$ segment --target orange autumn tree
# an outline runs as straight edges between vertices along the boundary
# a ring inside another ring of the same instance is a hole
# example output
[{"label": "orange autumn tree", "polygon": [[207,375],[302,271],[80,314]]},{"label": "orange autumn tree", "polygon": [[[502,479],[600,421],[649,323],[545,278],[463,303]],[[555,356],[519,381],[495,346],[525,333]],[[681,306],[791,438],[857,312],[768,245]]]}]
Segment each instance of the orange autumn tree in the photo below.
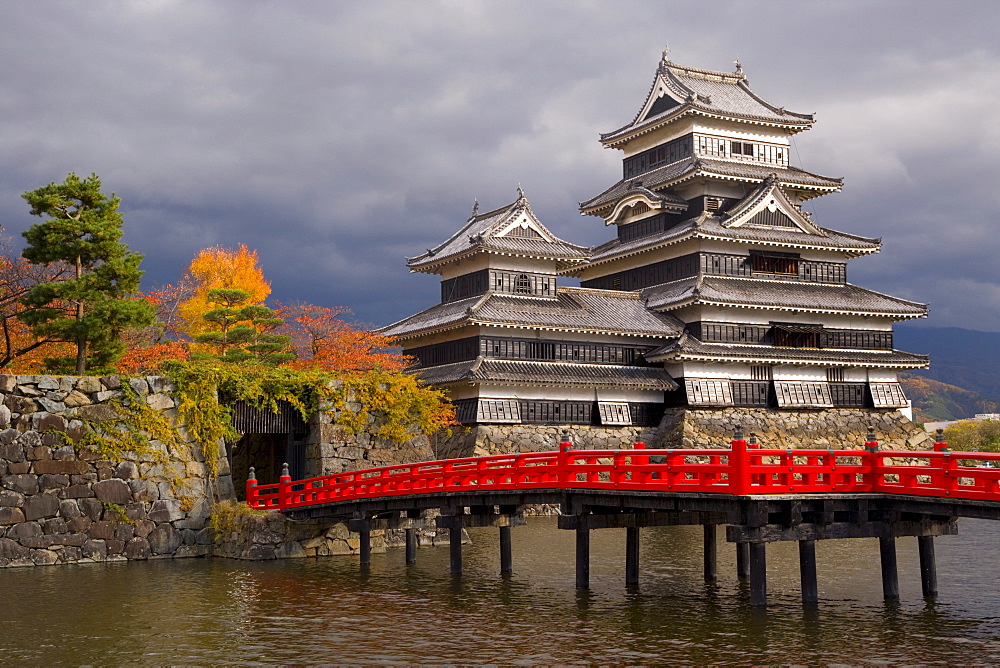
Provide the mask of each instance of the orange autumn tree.
[{"label": "orange autumn tree", "polygon": [[278,313],[285,321],[284,332],[289,335],[298,357],[285,365],[297,369],[315,369],[341,373],[351,373],[375,370],[390,372],[402,371],[410,360],[392,349],[395,343],[389,338],[379,333],[355,327],[340,317],[350,313],[349,309],[323,307],[306,303],[298,303],[293,305],[279,305]]},{"label": "orange autumn tree", "polygon": [[220,247],[207,248],[198,253],[188,267],[188,274],[182,283],[190,283],[190,295],[178,304],[177,312],[183,323],[183,332],[192,338],[211,330],[212,325],[202,317],[219,306],[209,298],[210,291],[219,289],[244,291],[249,294],[247,304],[254,305],[263,304],[271,291],[270,283],[264,279],[257,252],[249,249],[245,244],[240,244],[236,250]]}]

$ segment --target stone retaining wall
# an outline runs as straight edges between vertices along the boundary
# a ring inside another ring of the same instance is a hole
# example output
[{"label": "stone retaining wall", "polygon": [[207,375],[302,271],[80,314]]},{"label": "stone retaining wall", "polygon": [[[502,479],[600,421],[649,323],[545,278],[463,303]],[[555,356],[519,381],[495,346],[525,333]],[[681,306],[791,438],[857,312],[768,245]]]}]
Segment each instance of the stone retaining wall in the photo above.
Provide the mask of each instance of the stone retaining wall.
[{"label": "stone retaining wall", "polygon": [[0,566],[19,566],[209,555],[214,538],[206,522],[214,501],[234,495],[224,451],[219,450],[219,478],[211,480],[199,445],[182,440],[172,446],[151,439],[148,452],[112,460],[80,445],[90,423],[115,423],[120,416],[108,402],[123,397],[122,382],[127,383],[133,394],[169,419],[177,419],[171,383],[161,378],[23,376],[0,376]]}]

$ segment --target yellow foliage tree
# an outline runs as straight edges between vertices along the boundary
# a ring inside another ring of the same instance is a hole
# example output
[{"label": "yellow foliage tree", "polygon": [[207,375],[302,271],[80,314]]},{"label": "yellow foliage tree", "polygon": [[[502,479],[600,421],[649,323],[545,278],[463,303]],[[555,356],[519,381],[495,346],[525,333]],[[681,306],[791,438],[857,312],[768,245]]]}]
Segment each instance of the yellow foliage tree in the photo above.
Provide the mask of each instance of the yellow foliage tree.
[{"label": "yellow foliage tree", "polygon": [[259,259],[256,250],[251,250],[243,243],[236,250],[220,247],[207,248],[199,252],[189,265],[187,281],[192,284],[192,296],[180,303],[177,311],[186,324],[185,332],[193,338],[210,330],[213,325],[203,318],[204,314],[220,306],[209,298],[210,291],[219,289],[244,291],[250,295],[247,301],[248,305],[262,304],[271,292],[270,283],[266,281],[258,263]]}]

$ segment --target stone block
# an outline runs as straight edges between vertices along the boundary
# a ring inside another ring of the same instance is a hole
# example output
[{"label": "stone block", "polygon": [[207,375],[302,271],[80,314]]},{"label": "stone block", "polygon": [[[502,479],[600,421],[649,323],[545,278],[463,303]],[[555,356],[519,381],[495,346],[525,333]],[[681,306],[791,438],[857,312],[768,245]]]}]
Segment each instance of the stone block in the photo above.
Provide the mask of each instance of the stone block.
[{"label": "stone block", "polygon": [[[93,422],[120,421],[123,416],[110,406],[103,403],[98,403],[79,407],[78,413],[84,420]],[[115,393],[98,392],[96,396],[98,401],[105,401],[118,397],[101,395],[110,395]]]},{"label": "stone block", "polygon": [[123,541],[115,539],[111,539],[106,541],[107,553],[109,555],[119,555],[123,552],[126,543]]},{"label": "stone block", "polygon": [[82,516],[83,514],[75,500],[68,499],[60,501],[60,506],[59,515],[67,519],[71,519]]},{"label": "stone block", "polygon": [[29,521],[42,518],[53,517],[58,513],[60,504],[60,499],[50,494],[43,493],[27,497],[23,508],[25,517]]},{"label": "stone block", "polygon": [[15,429],[10,428],[0,431],[0,444],[8,444],[12,442],[22,433]]},{"label": "stone block", "polygon": [[128,384],[132,391],[139,395],[147,395],[150,391],[149,386],[145,379],[141,378],[128,378]]},{"label": "stone block", "polygon": [[20,541],[23,546],[29,548],[48,548],[52,546],[52,537],[43,535],[41,536],[35,536],[21,539]]},{"label": "stone block", "polygon": [[25,449],[17,442],[6,443],[0,444],[0,458],[8,461],[9,462],[19,462],[25,460]]},{"label": "stone block", "polygon": [[21,508],[15,507],[0,507],[0,525],[6,525],[17,524],[25,521],[25,515]]},{"label": "stone block", "polygon": [[304,558],[306,555],[306,551],[299,542],[290,542],[279,546],[275,550],[275,558],[279,559],[296,558]]},{"label": "stone block", "polygon": [[47,491],[67,488],[70,484],[70,480],[68,476],[60,474],[44,474],[39,477],[39,484],[42,491]]},{"label": "stone block", "polygon": [[133,502],[126,505],[125,510],[127,518],[133,521],[146,518],[147,513],[145,504],[141,502]]},{"label": "stone block", "polygon": [[79,379],[76,385],[76,389],[81,392],[89,394],[95,393],[104,389],[101,380],[96,377],[90,376],[84,376]]},{"label": "stone block", "polygon": [[0,375],[0,392],[7,393],[13,392],[17,386],[17,377],[10,375]]},{"label": "stone block", "polygon": [[156,526],[153,522],[147,519],[141,519],[134,522],[135,536],[144,538],[150,534]]},{"label": "stone block", "polygon": [[118,524],[115,526],[114,539],[122,541],[123,543],[127,542],[133,538],[135,534],[135,527],[131,524]]},{"label": "stone block", "polygon": [[38,404],[28,397],[13,395],[7,395],[4,401],[4,405],[10,410],[12,414],[29,414],[37,412],[38,408]]},{"label": "stone block", "polygon": [[165,394],[152,394],[147,397],[146,400],[150,408],[159,411],[167,410],[175,407],[175,402],[173,398]]},{"label": "stone block", "polygon": [[82,516],[71,519],[67,524],[67,533],[82,534],[88,531],[93,522],[91,518],[87,516]]},{"label": "stone block", "polygon": [[92,498],[82,498],[77,500],[80,508],[87,517],[94,521],[98,521],[101,519],[103,512],[103,506],[100,501],[98,501]]},{"label": "stone block", "polygon": [[153,502],[159,499],[159,490],[157,484],[148,480],[142,479],[134,479],[129,481],[129,486],[132,492],[133,498],[138,502]]},{"label": "stone block", "polygon": [[62,533],[56,536],[52,536],[52,545],[69,545],[73,547],[80,547],[87,542],[87,534],[83,533]]},{"label": "stone block", "polygon": [[32,495],[38,493],[37,477],[35,475],[23,474],[17,474],[15,475],[7,475],[2,478],[2,483],[4,488],[26,495]]},{"label": "stone block", "polygon": [[43,531],[41,526],[38,522],[30,521],[26,521],[13,526],[6,532],[6,537],[20,541],[23,539],[37,537],[43,535]]},{"label": "stone block", "polygon": [[47,519],[42,522],[42,526],[44,534],[55,534],[66,533],[68,530],[68,526],[65,518],[61,517],[54,517],[56,518]]},{"label": "stone block", "polygon": [[38,389],[33,385],[29,385],[24,383],[20,383],[16,391],[18,394],[29,397],[36,397],[43,396],[44,393]]},{"label": "stone block", "polygon": [[88,536],[93,539],[98,539],[109,540],[115,537],[116,522],[105,520],[103,521],[93,522],[87,530]]},{"label": "stone block", "polygon": [[[46,408],[50,414],[40,417],[38,427],[38,431],[55,431],[64,432],[67,426],[67,422],[65,418],[60,415],[53,415],[54,410]],[[65,410],[65,406],[62,406],[58,412]],[[28,437],[26,433],[21,439],[22,440]]]},{"label": "stone block", "polygon": [[61,447],[54,449],[52,455],[53,459],[58,460],[77,460],[77,450],[71,445],[66,445]]},{"label": "stone block", "polygon": [[97,561],[104,561],[107,556],[107,546],[105,540],[95,540],[86,540],[81,547],[83,557]]},{"label": "stone block", "polygon": [[36,566],[41,566],[56,564],[59,558],[58,552],[46,549],[36,549],[30,551],[30,557]]},{"label": "stone block", "polygon": [[50,418],[52,413],[60,413],[65,411],[67,407],[62,401],[53,399],[46,397],[40,397],[36,400],[42,409],[42,410],[48,413]]},{"label": "stone block", "polygon": [[29,550],[15,541],[7,538],[0,538],[0,560],[13,560],[27,558],[29,555]]},{"label": "stone block", "polygon": [[185,513],[180,509],[181,501],[174,499],[161,499],[153,503],[147,515],[147,519],[153,522],[171,522],[185,518]]},{"label": "stone block", "polygon": [[88,462],[76,460],[53,459],[36,461],[33,466],[35,474],[65,474],[69,475],[78,474],[83,474],[93,471],[92,467]]},{"label": "stone block", "polygon": [[94,492],[90,484],[83,483],[79,484],[71,485],[61,492],[60,494],[63,499],[75,499],[90,498],[94,497]]},{"label": "stone block", "polygon": [[39,376],[37,383],[37,387],[42,390],[59,390],[59,380],[55,377],[45,375],[47,376]]},{"label": "stone block", "polygon": [[7,406],[0,404],[0,428],[5,428],[10,426],[11,422],[12,414],[10,410]]},{"label": "stone block", "polygon": [[195,537],[195,543],[201,545],[214,545],[215,533],[210,527],[206,527],[196,532]]},{"label": "stone block", "polygon": [[132,494],[128,485],[122,479],[111,479],[98,482],[92,485],[97,498],[102,502],[123,505],[132,501]]},{"label": "stone block", "polygon": [[152,553],[149,542],[144,537],[135,537],[127,542],[124,549],[125,556],[129,559],[140,560],[148,559]]},{"label": "stone block", "polygon": [[60,392],[70,393],[76,386],[77,384],[77,378],[72,376],[63,376],[59,378],[58,388]]},{"label": "stone block", "polygon": [[124,480],[130,480],[138,477],[138,467],[134,462],[128,461],[118,463],[114,470],[114,477]]},{"label": "stone block", "polygon": [[63,403],[69,408],[76,408],[84,406],[91,405],[92,403],[91,399],[84,393],[78,390],[73,390],[64,398]]},{"label": "stone block", "polygon": [[23,462],[9,463],[7,466],[7,473],[11,475],[20,475],[27,474],[31,467],[30,462],[22,461]]},{"label": "stone block", "polygon": [[0,507],[22,507],[26,497],[22,494],[13,490],[8,490],[4,489],[0,491]]},{"label": "stone block", "polygon": [[181,535],[172,525],[165,523],[157,526],[146,538],[153,554],[170,554],[176,551],[181,544]]},{"label": "stone block", "polygon": [[170,379],[160,376],[147,376],[146,381],[150,389],[150,393],[171,393],[176,391],[176,387]]},{"label": "stone block", "polygon": [[26,449],[27,459],[32,461],[45,460],[52,460],[52,448],[46,445],[38,445],[40,446],[31,447]]}]

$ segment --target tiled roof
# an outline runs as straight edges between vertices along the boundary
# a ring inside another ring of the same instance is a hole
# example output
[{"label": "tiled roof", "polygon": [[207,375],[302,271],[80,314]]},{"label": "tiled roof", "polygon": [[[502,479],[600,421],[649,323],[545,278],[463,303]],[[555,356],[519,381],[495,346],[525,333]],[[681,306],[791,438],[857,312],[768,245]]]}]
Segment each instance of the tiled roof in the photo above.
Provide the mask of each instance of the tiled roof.
[{"label": "tiled roof", "polygon": [[[779,183],[789,186],[828,191],[838,190],[842,185],[842,179],[814,174],[798,168],[759,164],[751,162],[720,160],[705,158],[688,157],[637,176],[623,179],[595,197],[580,203],[581,212],[595,215],[603,209],[613,207],[618,200],[641,187],[651,190],[668,187],[681,180],[703,175],[715,175],[720,178],[754,182],[762,182],[773,174]],[[663,197],[667,193],[657,192]]]},{"label": "tiled roof", "polygon": [[650,309],[669,310],[692,304],[712,304],[751,308],[772,308],[806,312],[836,312],[860,315],[894,316],[902,319],[926,316],[927,305],[897,298],[849,284],[838,285],[762,279],[710,276],[697,276],[643,289],[641,293]]},{"label": "tiled roof", "polygon": [[781,228],[746,225],[731,228],[724,226],[718,217],[704,215],[684,221],[660,233],[623,243],[615,239],[593,248],[588,264],[564,270],[564,274],[575,275],[587,267],[646,251],[656,247],[677,243],[692,238],[719,239],[757,245],[845,251],[851,257],[877,252],[881,245],[881,239],[863,237],[816,226],[822,235],[809,234],[796,228]]},{"label": "tiled roof", "polygon": [[[475,213],[461,229],[444,242],[422,254],[407,260],[407,265],[414,271],[426,271],[464,255],[480,252],[492,252],[558,260],[581,261],[587,257],[588,249],[559,239],[550,233],[532,213],[527,199],[521,194],[518,200],[508,205],[483,214]],[[525,212],[534,224],[548,236],[529,238],[507,235],[501,237],[493,236]]]},{"label": "tiled roof", "polygon": [[414,372],[424,382],[436,385],[464,382],[514,383],[521,385],[576,385],[590,387],[608,387],[663,391],[675,390],[678,386],[661,367],[618,366],[610,365],[485,359],[481,357],[476,360],[419,369]]},{"label": "tiled roof", "polygon": [[683,324],[672,316],[648,311],[637,293],[577,288],[560,288],[556,299],[511,296],[492,293],[455,302],[440,304],[381,329],[383,334],[403,339],[410,338],[439,329],[448,329],[464,325],[490,325],[571,331],[663,337],[678,337],[683,330]]},{"label": "tiled roof", "polygon": [[891,351],[787,348],[756,345],[705,343],[693,337],[686,335],[680,339],[647,354],[646,358],[653,362],[666,361],[751,361],[757,364],[791,362],[800,365],[812,364],[826,366],[836,365],[845,366],[860,366],[890,368],[926,368],[929,364],[929,357],[895,350]]},{"label": "tiled roof", "polygon": [[742,72],[726,73],[687,67],[663,59],[659,65],[647,98],[647,102],[662,82],[681,103],[658,114],[641,118],[642,111],[628,124],[612,132],[601,135],[601,141],[608,143],[649,126],[653,126],[686,113],[700,113],[710,115],[733,117],[777,125],[806,129],[814,122],[813,115],[791,112],[768,103],[751,90]]}]

